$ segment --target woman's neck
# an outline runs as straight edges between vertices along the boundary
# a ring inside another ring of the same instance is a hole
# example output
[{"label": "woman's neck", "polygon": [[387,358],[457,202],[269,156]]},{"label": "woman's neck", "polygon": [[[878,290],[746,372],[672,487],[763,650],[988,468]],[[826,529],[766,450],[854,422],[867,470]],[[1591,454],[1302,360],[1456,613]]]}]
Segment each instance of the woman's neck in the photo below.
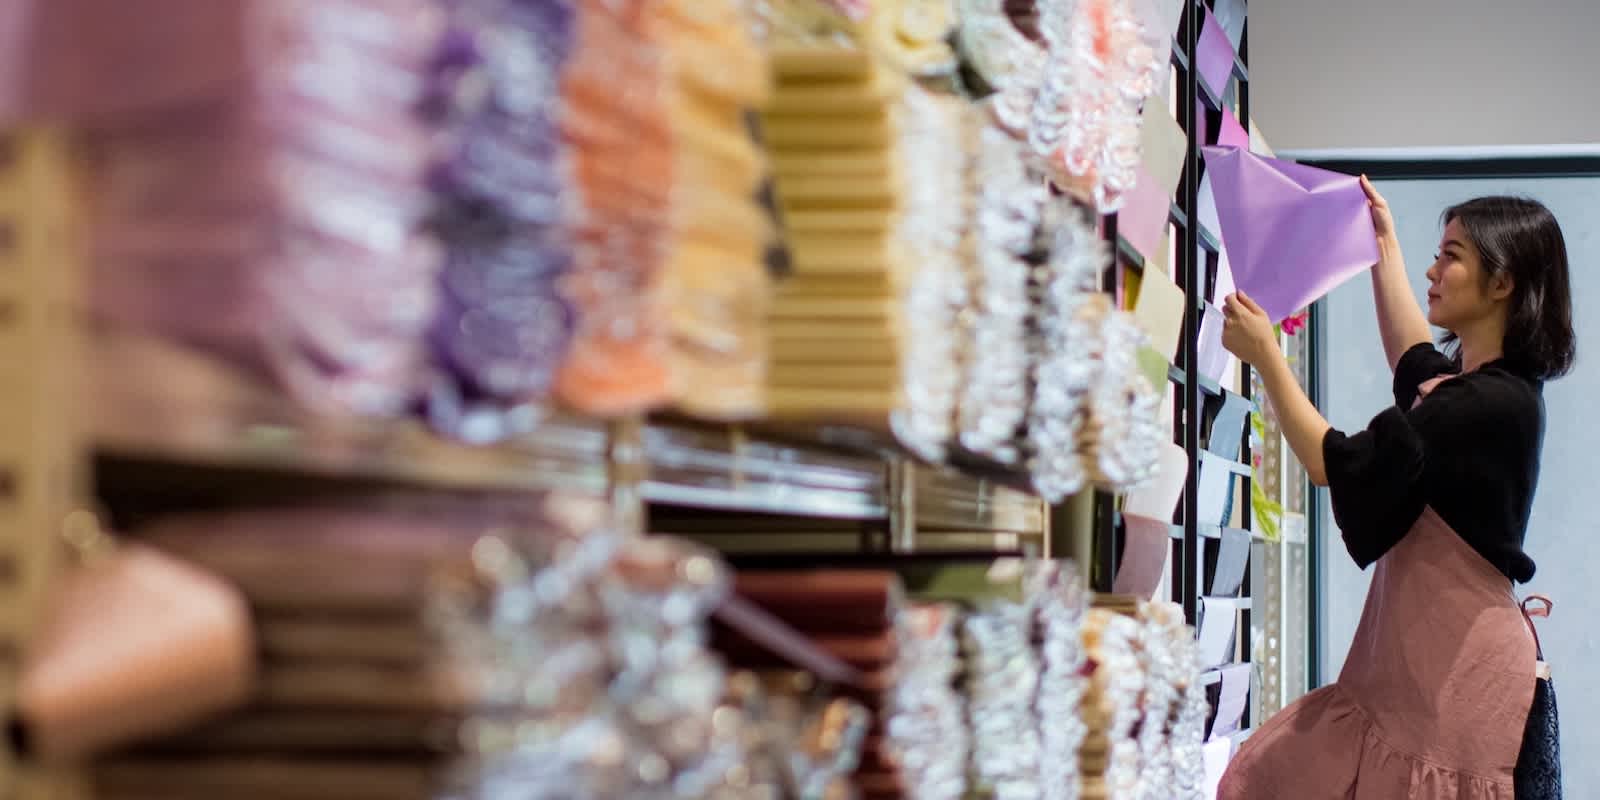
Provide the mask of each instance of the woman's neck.
[{"label": "woman's neck", "polygon": [[1504,345],[1504,323],[1497,319],[1487,319],[1478,324],[1455,331],[1457,337],[1463,372],[1472,372],[1484,365],[1502,357]]}]

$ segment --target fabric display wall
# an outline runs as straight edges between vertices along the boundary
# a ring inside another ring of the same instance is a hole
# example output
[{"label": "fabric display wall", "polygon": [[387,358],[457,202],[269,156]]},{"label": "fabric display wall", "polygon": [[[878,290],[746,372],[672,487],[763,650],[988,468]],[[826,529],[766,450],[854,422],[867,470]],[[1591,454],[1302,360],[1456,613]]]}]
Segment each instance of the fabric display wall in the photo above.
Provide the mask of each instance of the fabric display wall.
[{"label": "fabric display wall", "polygon": [[[1311,351],[1303,346],[1309,277],[1286,275],[1275,293],[1260,264],[1279,231],[1251,230],[1246,193],[1259,190],[1236,164],[1293,172],[1275,160],[1249,116],[1246,7],[1242,0],[1177,4],[1178,30],[1165,102],[1144,104],[1143,160],[1135,190],[1112,222],[1117,258],[1110,272],[1120,305],[1130,309],[1150,340],[1140,363],[1167,393],[1162,402],[1170,441],[1162,450],[1160,479],[1121,496],[1101,493],[1095,508],[1095,588],[1138,597],[1170,597],[1196,625],[1208,708],[1204,744],[1207,779],[1213,787],[1238,743],[1258,723],[1306,690],[1308,594],[1303,471],[1294,463],[1247,367],[1239,364],[1221,345],[1223,299],[1238,287],[1270,302],[1280,335],[1302,382],[1312,373]],[[1278,211],[1258,198],[1253,211]]]},{"label": "fabric display wall", "polygon": [[[1204,798],[1217,747],[1250,725],[1251,653],[1293,629],[1280,616],[1241,627],[1265,574],[1251,559],[1251,482],[1248,385],[1217,351],[1214,307],[1228,286],[1226,253],[1204,211],[1200,146],[1244,141],[1243,6],[1187,0],[173,0],[157,14],[112,0],[48,0],[0,11],[0,52],[25,53],[0,81],[0,590],[0,794],[65,798]],[[1074,498],[1099,498],[1091,547],[1072,550],[1050,532]]]}]

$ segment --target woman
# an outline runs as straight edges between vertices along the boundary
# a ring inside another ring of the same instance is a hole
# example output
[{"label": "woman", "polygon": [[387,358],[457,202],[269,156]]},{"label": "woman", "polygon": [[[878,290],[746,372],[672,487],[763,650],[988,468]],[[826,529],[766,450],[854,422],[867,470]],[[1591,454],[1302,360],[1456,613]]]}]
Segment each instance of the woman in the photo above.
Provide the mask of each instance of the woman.
[{"label": "woman", "polygon": [[[1338,682],[1312,693],[1271,718],[1243,745],[1222,781],[1219,797],[1231,800],[1347,798],[1512,799],[1513,775],[1535,686],[1536,648],[1513,593],[1513,583],[1531,580],[1535,565],[1522,550],[1545,431],[1542,382],[1569,372],[1575,357],[1566,248],[1556,218],[1536,201],[1507,197],[1478,198],[1446,210],[1439,252],[1430,270],[1426,317],[1411,292],[1388,204],[1363,177],[1380,246],[1372,280],[1384,347],[1394,378],[1395,406],[1380,413],[1364,431],[1348,435],[1330,427],[1299,387],[1277,345],[1271,323],[1255,303],[1241,294],[1225,299],[1224,346],[1258,370],[1285,437],[1315,484],[1329,487],[1333,511],[1350,554],[1362,568],[1377,563],[1359,628]],[[1446,329],[1447,356],[1433,347],[1429,323]]]}]

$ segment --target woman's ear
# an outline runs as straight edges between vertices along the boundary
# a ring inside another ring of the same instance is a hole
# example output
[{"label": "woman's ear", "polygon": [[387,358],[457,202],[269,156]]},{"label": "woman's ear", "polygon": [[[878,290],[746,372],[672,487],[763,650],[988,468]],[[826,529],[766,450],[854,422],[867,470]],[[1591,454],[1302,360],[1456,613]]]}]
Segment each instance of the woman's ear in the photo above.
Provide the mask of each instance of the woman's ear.
[{"label": "woman's ear", "polygon": [[1502,271],[1490,277],[1488,288],[1490,298],[1494,301],[1502,301],[1510,297],[1514,289],[1514,280],[1508,271]]}]

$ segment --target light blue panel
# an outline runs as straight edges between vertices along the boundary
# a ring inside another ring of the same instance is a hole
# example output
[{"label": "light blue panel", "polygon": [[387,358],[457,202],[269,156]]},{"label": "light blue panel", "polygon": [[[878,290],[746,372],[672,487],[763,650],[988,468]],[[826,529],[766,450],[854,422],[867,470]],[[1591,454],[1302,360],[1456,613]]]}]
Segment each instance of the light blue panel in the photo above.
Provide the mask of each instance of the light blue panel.
[{"label": "light blue panel", "polygon": [[[1394,211],[1413,286],[1421,298],[1440,234],[1439,214],[1451,204],[1480,195],[1504,193],[1528,195],[1549,205],[1563,226],[1571,259],[1579,359],[1574,373],[1545,387],[1548,416],[1541,480],[1528,535],[1528,550],[1539,567],[1534,582],[1518,589],[1551,595],[1557,605],[1553,617],[1540,625],[1546,653],[1553,666],[1562,715],[1567,797],[1600,797],[1600,762],[1583,755],[1600,751],[1600,674],[1591,666],[1600,662],[1600,626],[1594,625],[1592,611],[1600,601],[1600,483],[1600,178],[1546,178],[1542,179],[1393,181],[1378,184]],[[1332,292],[1326,305],[1326,411],[1333,426],[1346,430],[1358,429],[1391,401],[1390,378],[1379,339],[1369,280],[1363,276]],[[1331,681],[1342,665],[1360,615],[1370,573],[1358,572],[1336,534],[1324,540],[1324,677]],[[1336,531],[1325,499],[1322,508],[1325,530]]]}]

